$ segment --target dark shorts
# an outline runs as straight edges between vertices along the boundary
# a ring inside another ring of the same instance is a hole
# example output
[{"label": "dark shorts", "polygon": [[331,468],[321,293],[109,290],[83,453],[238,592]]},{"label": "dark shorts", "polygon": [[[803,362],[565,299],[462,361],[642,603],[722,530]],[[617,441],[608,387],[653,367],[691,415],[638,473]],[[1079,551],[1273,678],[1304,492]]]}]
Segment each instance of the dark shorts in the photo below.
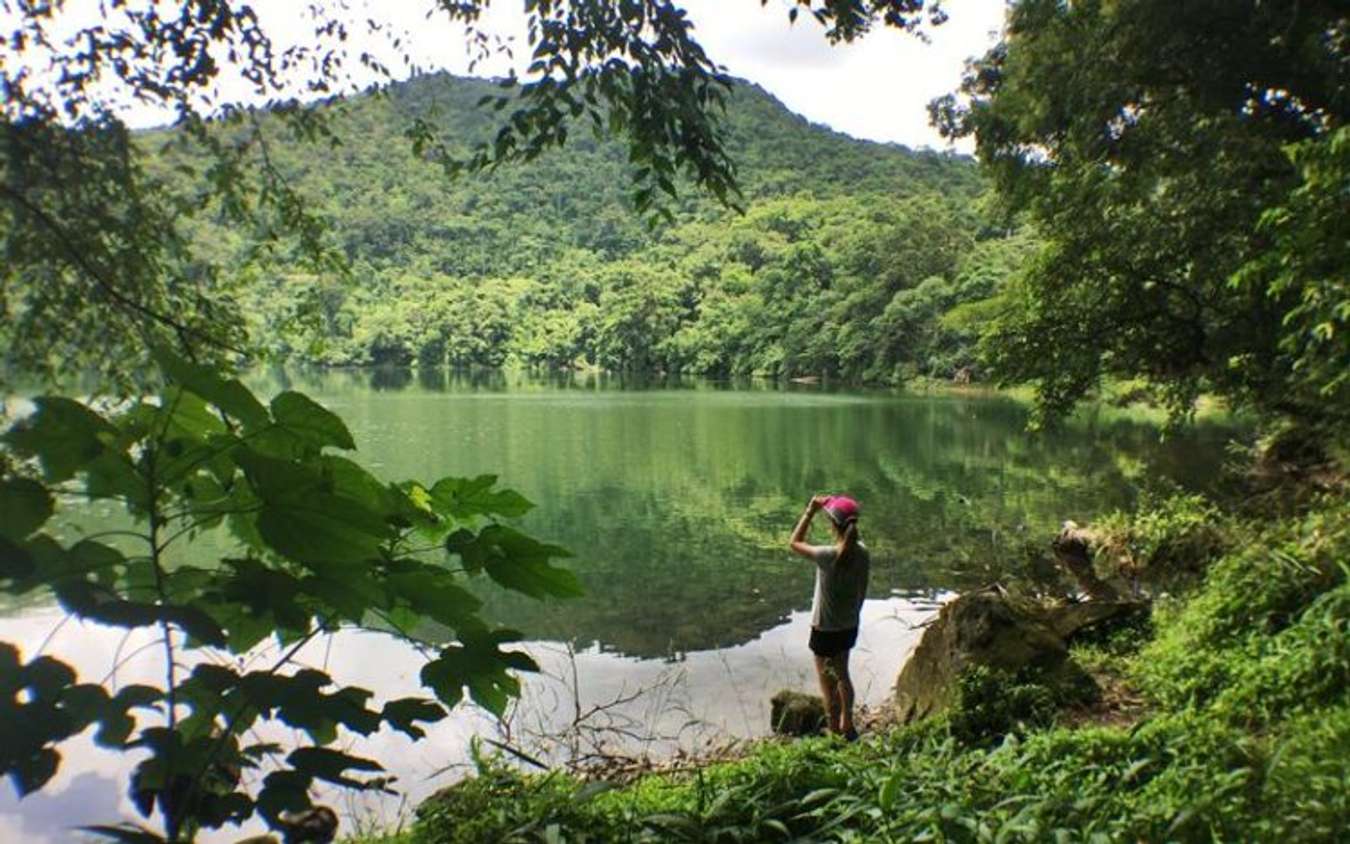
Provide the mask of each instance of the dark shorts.
[{"label": "dark shorts", "polygon": [[813,627],[810,634],[809,645],[811,651],[818,656],[825,657],[835,656],[847,652],[855,645],[858,634],[858,627],[842,630],[819,630]]}]

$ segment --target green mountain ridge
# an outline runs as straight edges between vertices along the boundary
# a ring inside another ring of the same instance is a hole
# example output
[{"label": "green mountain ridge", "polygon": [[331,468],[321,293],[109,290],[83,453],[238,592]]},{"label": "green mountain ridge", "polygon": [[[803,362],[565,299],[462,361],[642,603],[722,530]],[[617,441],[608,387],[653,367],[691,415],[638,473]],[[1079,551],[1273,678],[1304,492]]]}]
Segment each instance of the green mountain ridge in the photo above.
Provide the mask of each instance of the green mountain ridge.
[{"label": "green mountain ridge", "polygon": [[330,243],[350,261],[352,282],[315,276],[284,250],[262,265],[244,260],[256,250],[249,234],[198,223],[193,235],[206,255],[255,277],[242,296],[253,336],[280,358],[332,365],[370,364],[599,366],[607,369],[769,375],[819,374],[892,383],[921,373],[945,377],[973,362],[973,336],[940,326],[939,318],[958,304],[991,296],[1027,245],[982,223],[976,208],[984,184],[970,158],[854,139],[806,120],[750,82],[735,86],[725,115],[727,151],[737,163],[746,213],[738,214],[684,183],[669,206],[674,222],[649,227],[632,210],[630,161],[625,146],[578,125],[565,145],[527,163],[455,179],[415,153],[406,129],[421,120],[454,155],[466,155],[511,113],[477,105],[503,90],[491,81],[436,74],[323,105],[339,143],[327,147],[271,140],[267,154],[331,224]]}]

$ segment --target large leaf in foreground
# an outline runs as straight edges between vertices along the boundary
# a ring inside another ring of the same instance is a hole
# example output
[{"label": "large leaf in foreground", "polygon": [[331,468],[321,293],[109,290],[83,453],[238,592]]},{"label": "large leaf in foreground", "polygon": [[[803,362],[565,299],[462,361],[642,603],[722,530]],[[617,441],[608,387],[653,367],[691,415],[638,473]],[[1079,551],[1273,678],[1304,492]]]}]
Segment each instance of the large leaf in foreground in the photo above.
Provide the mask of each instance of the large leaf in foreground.
[{"label": "large leaf in foreground", "polygon": [[536,598],[553,597],[566,598],[579,596],[584,593],[573,571],[550,565],[550,559],[571,557],[571,553],[562,547],[540,542],[504,525],[490,525],[476,535],[466,530],[457,531],[446,539],[446,548],[450,553],[459,555],[470,572],[484,570],[496,583]]},{"label": "large leaf in foreground", "polygon": [[538,671],[538,666],[526,653],[515,651],[501,651],[500,644],[519,640],[520,636],[514,630],[460,632],[463,643],[446,647],[438,658],[426,664],[421,671],[422,682],[434,690],[440,700],[450,707],[461,701],[466,686],[474,701],[497,716],[502,714],[510,697],[519,695],[519,682],[509,670]]}]

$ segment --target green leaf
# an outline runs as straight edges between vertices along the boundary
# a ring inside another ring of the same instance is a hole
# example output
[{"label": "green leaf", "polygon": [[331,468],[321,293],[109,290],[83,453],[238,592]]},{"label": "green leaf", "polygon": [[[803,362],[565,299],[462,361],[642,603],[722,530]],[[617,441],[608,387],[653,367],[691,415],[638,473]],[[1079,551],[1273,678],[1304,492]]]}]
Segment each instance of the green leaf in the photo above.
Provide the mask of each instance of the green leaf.
[{"label": "green leaf", "polygon": [[459,555],[470,571],[485,569],[490,577],[502,586],[538,598],[550,597],[569,598],[585,594],[572,571],[550,565],[550,559],[571,557],[570,552],[561,547],[540,542],[504,525],[489,525],[475,537],[467,531],[458,531],[446,540],[447,552]]},{"label": "green leaf", "polygon": [[34,400],[37,409],[32,415],[20,421],[0,438],[24,457],[36,457],[42,465],[45,478],[51,483],[69,480],[81,469],[105,453],[105,442],[115,439],[116,430],[100,416],[77,401],[59,396],[44,396]]},{"label": "green leaf", "polygon": [[523,515],[534,507],[533,503],[513,490],[492,490],[498,478],[494,475],[482,475],[471,479],[449,477],[438,480],[430,490],[432,506],[439,514],[463,521],[482,515],[495,515],[507,518],[515,518]]},{"label": "green leaf", "polygon": [[269,422],[267,410],[238,379],[225,379],[214,366],[188,362],[169,350],[159,346],[152,350],[152,354],[168,378],[183,388],[215,406],[226,415],[242,422],[247,431],[265,426]]},{"label": "green leaf", "polygon": [[894,804],[897,795],[902,781],[901,775],[897,772],[888,777],[883,783],[879,790],[878,803],[883,810],[889,811]]},{"label": "green leaf", "polygon": [[388,585],[415,611],[450,627],[459,627],[466,618],[473,615],[482,605],[478,598],[455,583],[453,575],[436,567],[414,563],[415,568],[407,571],[391,572],[387,578]]},{"label": "green leaf", "polygon": [[392,534],[380,518],[351,501],[330,496],[318,496],[306,503],[290,502],[266,505],[257,518],[257,528],[264,541],[277,553],[308,565],[321,567],[327,563],[356,563],[378,558],[381,543]]},{"label": "green leaf", "polygon": [[53,498],[44,486],[30,479],[15,478],[0,481],[0,537],[16,541],[22,540],[43,525],[54,512]]},{"label": "green leaf", "polygon": [[355,444],[345,424],[339,417],[301,393],[289,391],[277,395],[271,402],[272,415],[278,425],[315,449],[320,449],[326,446],[333,446],[347,450],[355,450]]},{"label": "green leaf", "polygon": [[167,434],[196,441],[204,442],[213,436],[227,435],[228,429],[222,421],[210,408],[202,397],[183,388],[167,388],[161,398],[160,413],[168,414]]},{"label": "green leaf", "polygon": [[[362,562],[378,556],[380,544],[394,536],[394,529],[386,515],[358,499],[337,493],[331,466],[322,463],[306,464],[261,454],[243,448],[236,456],[255,492],[263,500],[262,508],[255,521],[258,537],[276,552],[306,564],[317,565],[333,562]],[[345,468],[342,473],[345,482],[350,486],[354,474]]]}]

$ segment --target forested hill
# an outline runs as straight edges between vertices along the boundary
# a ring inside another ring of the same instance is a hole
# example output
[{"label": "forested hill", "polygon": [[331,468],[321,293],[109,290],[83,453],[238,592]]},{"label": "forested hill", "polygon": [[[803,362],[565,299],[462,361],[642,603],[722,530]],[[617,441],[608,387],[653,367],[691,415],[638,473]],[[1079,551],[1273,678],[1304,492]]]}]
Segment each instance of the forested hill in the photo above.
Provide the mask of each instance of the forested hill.
[{"label": "forested hill", "polygon": [[[970,340],[956,319],[940,319],[958,303],[989,296],[1024,249],[1023,241],[983,231],[973,208],[983,187],[974,162],[963,157],[860,141],[806,121],[751,83],[739,83],[730,99],[728,149],[737,164],[748,213],[738,216],[686,185],[671,206],[675,222],[650,230],[632,210],[627,149],[578,125],[565,146],[532,162],[453,180],[415,155],[405,130],[416,118],[431,122],[451,151],[468,151],[503,116],[476,104],[501,90],[489,81],[454,78],[442,73],[395,85],[382,96],[362,96],[330,105],[338,147],[282,143],[275,132],[268,153],[332,224],[331,238],[353,263],[350,283],[309,275],[283,255],[256,269],[249,302],[256,336],[282,356],[332,364],[409,363],[494,366],[509,362],[710,373],[833,374],[852,379],[891,381],[917,374],[947,375],[970,362]],[[248,234],[202,226],[195,232],[206,247],[229,260],[249,253]],[[318,302],[318,322],[293,319],[301,301]]]}]

